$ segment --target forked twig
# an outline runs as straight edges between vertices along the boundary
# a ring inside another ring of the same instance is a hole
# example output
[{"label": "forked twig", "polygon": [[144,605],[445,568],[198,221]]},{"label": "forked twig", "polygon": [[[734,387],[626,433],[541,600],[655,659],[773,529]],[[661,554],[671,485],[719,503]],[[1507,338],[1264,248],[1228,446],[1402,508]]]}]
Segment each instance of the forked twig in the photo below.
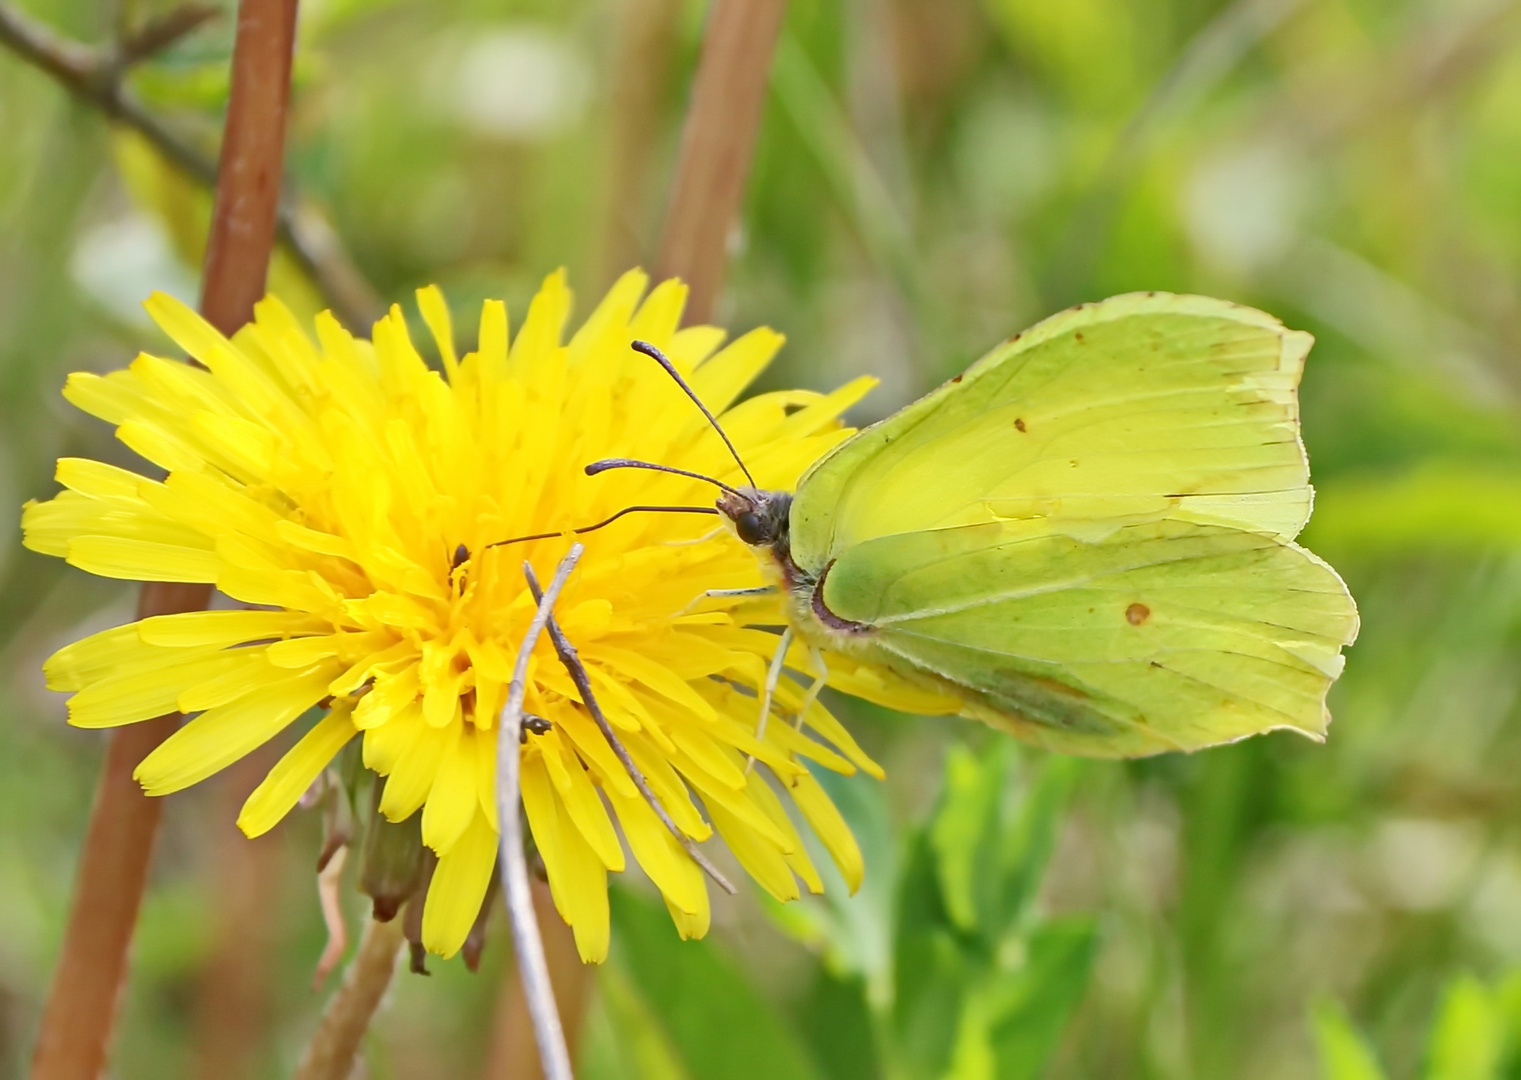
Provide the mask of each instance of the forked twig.
[{"label": "forked twig", "polygon": [[[559,658],[574,682],[589,712],[643,798],[672,835],[693,860],[718,886],[732,896],[737,890],[677,825],[654,794],[643,774],[613,730],[599,706],[591,688],[588,674],[576,650],[550,614],[545,625]],[[540,587],[531,568],[524,565],[530,589],[537,600],[541,595]]]},{"label": "forked twig", "polygon": [[[47,73],[77,99],[142,136],[166,162],[202,185],[215,188],[218,180],[218,162],[161,120],[132,93],[124,79],[129,68],[170,45],[200,25],[215,8],[190,3],[147,25],[136,35],[112,47],[97,49],[57,34],[51,28],[8,3],[0,2],[0,45]],[[302,270],[310,276],[343,323],[355,330],[368,326],[384,308],[339,241],[332,227],[308,201],[289,194],[280,201],[276,221],[278,235]]]},{"label": "forked twig", "polygon": [[524,571],[538,605],[517,654],[507,699],[500,715],[497,746],[497,800],[503,891],[510,919],[519,972],[539,1048],[544,1080],[573,1080],[573,1072],[554,995],[531,894],[519,810],[521,788],[519,739],[524,719],[523,705],[528,662],[535,644],[551,617],[552,605],[585,548],[576,542],[559,564],[547,590],[540,590],[530,566],[525,562]]}]

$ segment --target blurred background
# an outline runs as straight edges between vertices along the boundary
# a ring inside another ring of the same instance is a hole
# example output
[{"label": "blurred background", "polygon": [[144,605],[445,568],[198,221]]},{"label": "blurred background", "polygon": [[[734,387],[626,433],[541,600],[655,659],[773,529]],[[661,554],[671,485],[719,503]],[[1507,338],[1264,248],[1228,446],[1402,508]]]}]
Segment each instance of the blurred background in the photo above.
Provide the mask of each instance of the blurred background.
[{"label": "blurred background", "polygon": [[[638,880],[615,896],[614,957],[598,974],[581,1044],[587,1080],[1164,1078],[1470,1080],[1521,1074],[1521,592],[1521,10],[1481,0],[791,0],[719,321],[736,331],[767,322],[790,338],[764,385],[826,388],[865,371],[884,379],[856,420],[884,416],[1008,335],[1063,306],[1133,289],[1197,291],[1259,306],[1318,336],[1303,389],[1304,428],[1319,498],[1305,541],[1344,573],[1364,613],[1324,746],[1283,733],[1192,756],[1113,764],[1044,759],[966,723],[917,719],[834,701],[890,776],[830,782],[867,852],[865,889],[779,908],[754,891],[716,900],[713,936],[684,945]],[[565,265],[585,310],[621,269],[652,258],[704,17],[702,0],[302,0],[290,178],[384,302],[438,281],[469,326],[482,297],[506,297],[516,318],[543,274]],[[65,727],[63,698],[42,688],[40,661],[68,639],[130,619],[136,592],[19,548],[22,501],[48,495],[60,453],[132,464],[105,426],[69,409],[58,395],[66,372],[120,367],[139,349],[167,349],[137,305],[154,288],[194,299],[209,197],[31,67],[0,49],[0,1078],[23,1075],[61,931],[104,736]],[[231,775],[170,800],[123,1008],[113,1075],[130,1078],[286,1076],[321,1008],[310,977],[324,938],[313,869],[320,824],[298,815],[259,844],[237,840],[231,820],[254,775]],[[515,1076],[502,1051],[505,926],[494,925],[480,973],[435,960],[431,979],[402,975],[365,1055],[375,1080]],[[210,151],[225,98],[232,4],[131,75],[131,87],[168,126]],[[97,45],[173,6],[153,0],[24,0],[23,10],[73,39]],[[287,259],[271,285],[308,313],[325,300]]]}]

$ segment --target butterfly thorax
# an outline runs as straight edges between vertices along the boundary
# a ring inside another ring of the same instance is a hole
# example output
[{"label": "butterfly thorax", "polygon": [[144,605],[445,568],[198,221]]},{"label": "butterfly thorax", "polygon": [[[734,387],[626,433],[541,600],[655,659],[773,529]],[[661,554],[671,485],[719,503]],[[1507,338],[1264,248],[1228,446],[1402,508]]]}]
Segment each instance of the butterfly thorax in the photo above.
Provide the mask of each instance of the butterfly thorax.
[{"label": "butterfly thorax", "polygon": [[794,627],[817,644],[831,644],[838,648],[840,636],[851,637],[868,633],[871,627],[843,619],[828,609],[822,597],[829,566],[816,569],[799,566],[792,556],[790,541],[790,512],[793,500],[792,493],[745,488],[723,494],[716,506],[730,521],[738,537],[753,550],[775,585],[784,592],[792,609]]}]

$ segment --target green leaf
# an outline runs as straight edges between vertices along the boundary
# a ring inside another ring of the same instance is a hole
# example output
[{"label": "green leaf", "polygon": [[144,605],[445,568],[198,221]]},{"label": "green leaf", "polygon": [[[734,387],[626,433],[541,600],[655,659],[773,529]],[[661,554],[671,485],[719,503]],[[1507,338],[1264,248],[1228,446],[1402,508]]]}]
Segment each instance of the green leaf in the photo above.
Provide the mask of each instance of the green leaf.
[{"label": "green leaf", "polygon": [[866,984],[859,978],[840,978],[828,971],[820,970],[806,994],[797,1002],[792,1010],[795,1022],[805,1038],[821,1068],[831,1080],[879,1080],[882,1074],[875,1038],[873,1017],[867,999]]},{"label": "green leaf", "polygon": [[957,1029],[956,1038],[945,1080],[996,1080],[997,1062],[990,1027],[987,1004],[983,994],[973,992],[965,998]]},{"label": "green leaf", "polygon": [[1500,1059],[1504,1044],[1504,1036],[1498,1004],[1492,992],[1472,975],[1460,975],[1446,986],[1430,1037],[1426,1080],[1498,1080]]},{"label": "green leaf", "polygon": [[820,1071],[791,1028],[732,961],[709,941],[679,941],[664,906],[626,888],[611,889],[614,959],[647,1004],[652,1015],[660,1018],[689,1080],[774,1080],[781,1077],[799,1080],[822,1080]]},{"label": "green leaf", "polygon": [[992,939],[1001,927],[994,925],[999,887],[996,858],[999,835],[1000,809],[1011,745],[1007,739],[993,742],[981,760],[962,744],[953,745],[947,754],[942,802],[930,826],[929,838],[936,857],[936,876],[947,916],[957,928],[969,933],[980,931]]},{"label": "green leaf", "polygon": [[1015,819],[1004,835],[1001,859],[1003,876],[1000,906],[1003,919],[1008,922],[1016,919],[1036,893],[1055,844],[1056,834],[1073,785],[1083,766],[1083,760],[1066,756],[1048,755],[1042,763],[1020,805]]},{"label": "green leaf", "polygon": [[1314,1007],[1313,1020],[1320,1061],[1322,1080],[1384,1080],[1385,1075],[1372,1050],[1354,1027],[1339,1003],[1326,998]]},{"label": "green leaf", "polygon": [[939,1077],[947,1067],[957,1040],[965,993],[977,972],[965,956],[943,904],[936,878],[936,859],[927,834],[914,836],[901,884],[895,945],[895,996],[893,1000],[893,1025],[897,1048],[897,1063],[906,1075],[917,1077]]},{"label": "green leaf", "polygon": [[892,998],[892,937],[899,857],[884,785],[863,774],[847,777],[822,768],[813,768],[812,773],[838,808],[857,840],[866,868],[865,879],[853,896],[809,828],[800,830],[825,883],[824,902],[828,912],[825,960],[836,977],[859,976],[865,980],[869,999],[877,1007],[885,1007]]},{"label": "green leaf", "polygon": [[1034,1080],[1042,1074],[1088,987],[1097,937],[1093,922],[1085,918],[1065,918],[1044,923],[1029,936],[1023,965],[1001,977],[988,997],[992,1019],[991,1034],[996,1055],[998,1080]]},{"label": "green leaf", "polygon": [[1389,479],[1339,480],[1319,486],[1315,512],[1304,541],[1328,552],[1355,552],[1359,557],[1415,551],[1472,551],[1476,549],[1521,547],[1521,481],[1513,471],[1459,462],[1429,464],[1418,470]]},{"label": "green leaf", "polygon": [[599,970],[597,984],[598,989],[583,1038],[578,1071],[583,1080],[688,1080],[688,1074],[659,1018],[617,963],[609,963]]}]

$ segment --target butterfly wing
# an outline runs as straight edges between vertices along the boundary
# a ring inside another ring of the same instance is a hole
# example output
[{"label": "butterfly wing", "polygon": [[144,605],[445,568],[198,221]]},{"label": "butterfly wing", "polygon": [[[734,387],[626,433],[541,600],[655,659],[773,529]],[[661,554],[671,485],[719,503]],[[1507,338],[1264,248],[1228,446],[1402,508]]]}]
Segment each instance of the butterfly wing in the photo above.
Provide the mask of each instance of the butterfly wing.
[{"label": "butterfly wing", "polygon": [[832,647],[959,694],[967,713],[1055,749],[1096,755],[1133,755],[1213,744],[1284,726],[1319,737],[1328,722],[1323,699],[1358,628],[1355,605],[1334,570],[1291,542],[1308,518],[1312,496],[1298,424],[1297,384],[1312,339],[1261,312],[1202,297],[1136,293],[1062,312],[993,350],[957,379],[835,449],[801,480],[790,515],[792,558],[805,573],[824,579],[818,598],[832,619],[821,622],[811,600],[797,616]]},{"label": "butterfly wing", "polygon": [[848,441],[815,465],[799,484],[791,515],[792,554],[798,565],[815,572],[852,545],[885,535],[999,520],[1059,520],[1068,528],[1165,518],[1239,528],[1291,539],[1309,515],[1311,497],[1304,451],[1299,439],[1296,387],[1312,338],[1261,312],[1209,298],[1159,294],[1128,294],[1060,313],[993,350],[961,376]]},{"label": "butterfly wing", "polygon": [[1336,572],[1305,550],[1268,534],[1166,519],[1120,526],[1103,536],[1074,536],[1019,522],[1001,522],[884,536],[849,548],[829,567],[820,596],[830,613],[871,629],[855,638],[855,650],[905,674],[926,674],[961,693],[965,713],[1054,750],[1100,756],[1129,756],[1212,745],[1275,728],[1292,728],[1318,738],[1326,728],[1325,694],[1342,667],[1341,647],[1355,638],[1358,614]]}]

